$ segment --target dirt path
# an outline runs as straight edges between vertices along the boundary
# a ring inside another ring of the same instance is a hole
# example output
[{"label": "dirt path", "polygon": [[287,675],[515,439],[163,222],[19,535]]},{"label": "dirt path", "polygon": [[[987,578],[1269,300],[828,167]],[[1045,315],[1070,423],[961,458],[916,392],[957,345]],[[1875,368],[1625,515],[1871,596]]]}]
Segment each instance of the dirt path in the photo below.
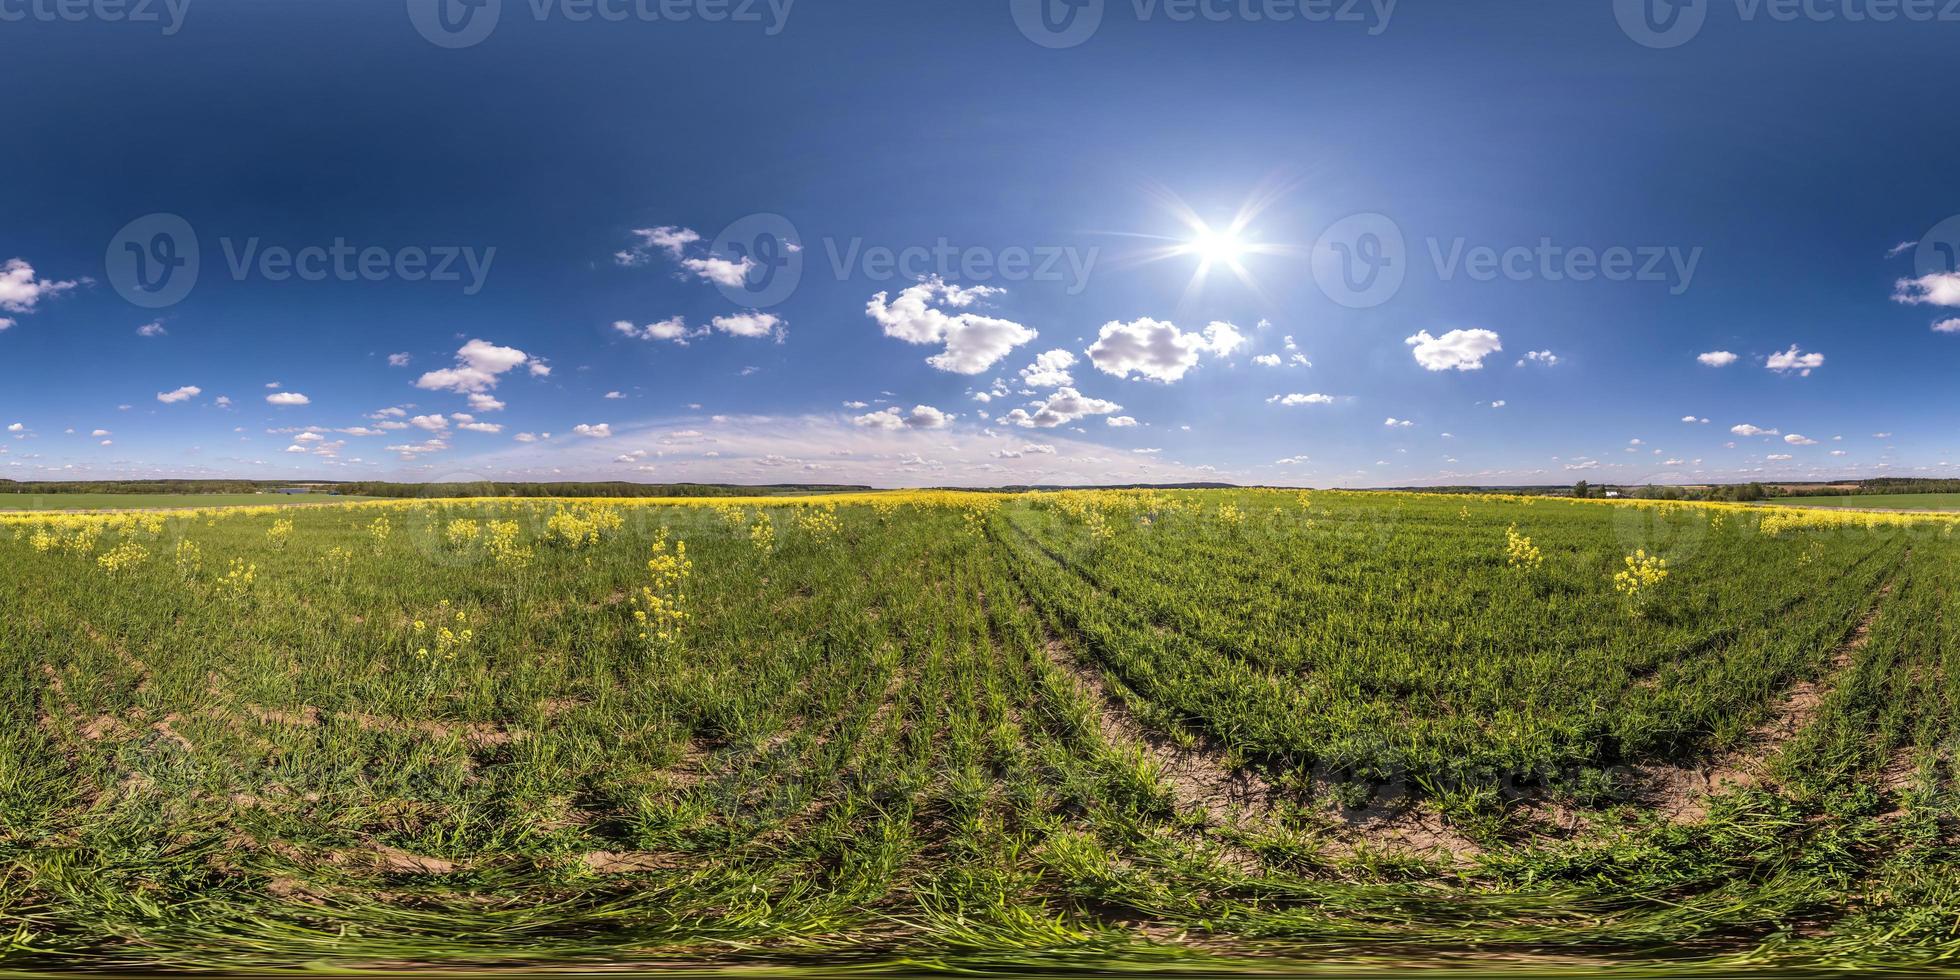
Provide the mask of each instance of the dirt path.
[{"label": "dirt path", "polygon": [[1877,600],[1846,640],[1836,648],[1824,676],[1796,684],[1787,693],[1773,716],[1750,732],[1747,748],[1728,753],[1702,766],[1643,766],[1638,769],[1646,785],[1645,796],[1654,808],[1676,824],[1696,823],[1707,816],[1709,799],[1724,792],[1757,787],[1764,782],[1768,763],[1817,718],[1827,697],[1841,675],[1852,666],[1857,653],[1869,644],[1873,628],[1894,588],[1890,582],[1879,591]]}]

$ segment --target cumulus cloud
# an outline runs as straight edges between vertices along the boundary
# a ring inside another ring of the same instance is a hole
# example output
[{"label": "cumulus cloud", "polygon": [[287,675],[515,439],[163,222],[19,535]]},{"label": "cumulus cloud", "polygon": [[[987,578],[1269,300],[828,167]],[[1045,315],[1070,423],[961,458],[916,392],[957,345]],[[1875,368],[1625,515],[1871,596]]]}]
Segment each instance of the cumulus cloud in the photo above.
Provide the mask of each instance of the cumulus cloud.
[{"label": "cumulus cloud", "polygon": [[1217,320],[1200,331],[1183,332],[1173,323],[1146,318],[1130,322],[1110,321],[1100,329],[1098,339],[1087,351],[1091,362],[1102,372],[1125,378],[1134,373],[1143,378],[1168,383],[1176,382],[1198,363],[1202,355],[1227,356],[1245,343],[1244,335],[1232,324]]},{"label": "cumulus cloud", "polygon": [[304,406],[310,404],[310,399],[306,395],[296,392],[276,392],[265,397],[268,404],[279,407],[291,407]]},{"label": "cumulus cloud", "polygon": [[1385,422],[1385,426],[1392,428],[1407,428],[1412,427],[1416,424],[1410,420],[1388,417]]},{"label": "cumulus cloud", "polygon": [[612,438],[613,433],[608,422],[598,424],[577,424],[572,431],[578,435],[596,439]]},{"label": "cumulus cloud", "polygon": [[501,376],[518,367],[529,365],[533,376],[547,375],[550,368],[521,350],[496,345],[480,339],[472,339],[457,351],[455,366],[425,373],[415,383],[416,387],[426,390],[449,391],[460,394],[484,393],[496,387]]},{"label": "cumulus cloud", "polygon": [[412,359],[410,353],[402,352],[389,354],[387,360],[390,367],[405,367],[409,365]]},{"label": "cumulus cloud", "polygon": [[686,346],[692,338],[705,334],[708,329],[690,330],[684,318],[677,316],[642,326],[637,326],[630,321],[622,320],[612,324],[615,330],[629,337],[651,341],[664,341]]},{"label": "cumulus cloud", "polygon": [[1785,443],[1795,446],[1813,446],[1819,443],[1815,440],[1799,434],[1792,433],[1784,436]]},{"label": "cumulus cloud", "polygon": [[784,320],[776,315],[754,311],[712,318],[711,328],[733,336],[755,339],[774,335],[780,340],[783,335]]},{"label": "cumulus cloud", "polygon": [[1037,331],[1013,321],[967,312],[947,313],[946,309],[963,311],[980,301],[1005,292],[997,288],[981,286],[962,288],[935,276],[924,279],[891,298],[886,292],[879,292],[867,304],[866,313],[886,335],[915,345],[944,344],[944,351],[925,360],[939,370],[970,375],[985,372],[1015,348],[1036,339]]},{"label": "cumulus cloud", "polygon": [[1748,437],[1759,436],[1773,436],[1781,434],[1777,429],[1765,429],[1752,424],[1744,423],[1732,427],[1730,431],[1736,435]]},{"label": "cumulus cloud", "polygon": [[635,266],[644,264],[655,250],[663,251],[673,260],[680,261],[687,246],[701,240],[701,236],[691,229],[675,226],[661,226],[656,228],[634,229],[631,234],[639,240],[634,246],[615,254],[615,261],[622,266]]},{"label": "cumulus cloud", "polygon": [[1033,363],[1019,371],[1022,382],[1029,387],[1048,388],[1070,385],[1075,382],[1069,370],[1077,361],[1072,353],[1064,349],[1054,349],[1038,355]]},{"label": "cumulus cloud", "polygon": [[1897,280],[1893,297],[1896,302],[1912,305],[1932,305],[1950,307],[1960,306],[1960,270]]},{"label": "cumulus cloud", "polygon": [[32,313],[42,300],[52,298],[77,286],[77,281],[58,281],[39,278],[32,265],[19,258],[12,258],[0,267],[0,310],[17,313]]},{"label": "cumulus cloud", "polygon": [[1003,423],[1026,428],[1052,428],[1091,415],[1109,415],[1120,411],[1122,406],[1110,401],[1084,396],[1072,387],[1063,386],[1044,400],[1030,403],[1031,411],[1018,408],[1000,418]]},{"label": "cumulus cloud", "polygon": [[1770,355],[1766,360],[1765,365],[1769,370],[1783,373],[1798,372],[1800,376],[1807,377],[1816,369],[1824,365],[1825,359],[1823,354],[1802,352],[1798,346],[1792,345],[1788,351]]},{"label": "cumulus cloud", "polygon": [[1276,354],[1265,354],[1254,356],[1253,362],[1259,365],[1269,367],[1279,367],[1282,363],[1282,358]]},{"label": "cumulus cloud", "polygon": [[171,404],[184,402],[201,394],[202,388],[195,386],[184,386],[169,392],[160,392],[156,394],[156,398],[160,403]]},{"label": "cumulus cloud", "polygon": [[1932,328],[1935,332],[1944,333],[1960,333],[1960,318],[1954,318],[1935,323]]},{"label": "cumulus cloud", "polygon": [[908,413],[896,406],[854,418],[853,423],[860,427],[891,431],[908,428],[930,430],[946,428],[955,417],[932,406],[916,405]]},{"label": "cumulus cloud", "polygon": [[1523,366],[1529,362],[1540,363],[1548,367],[1555,366],[1561,362],[1561,358],[1549,350],[1527,352],[1526,357],[1518,362],[1518,366]]},{"label": "cumulus cloud", "polygon": [[1135,427],[1139,424],[1135,418],[1130,416],[1125,415],[1123,416],[1111,416],[1105,419],[1106,424],[1110,427],[1122,428]]},{"label": "cumulus cloud", "polygon": [[1684,423],[1695,424],[1706,424],[1710,421],[1706,418],[1699,418],[1691,414],[1683,417],[1681,421]]},{"label": "cumulus cloud", "polygon": [[746,257],[733,261],[716,256],[683,259],[680,264],[699,278],[720,286],[731,287],[741,287],[755,266],[754,261]]},{"label": "cumulus cloud", "polygon": [[1698,362],[1705,366],[1720,368],[1735,364],[1739,358],[1735,353],[1727,351],[1713,351],[1700,354],[1697,358]]},{"label": "cumulus cloud", "polygon": [[1462,371],[1481,370],[1485,357],[1502,349],[1500,335],[1485,329],[1451,330],[1440,337],[1433,337],[1426,330],[1406,339],[1405,343],[1412,347],[1415,360],[1426,370],[1436,372],[1452,370]]},{"label": "cumulus cloud", "polygon": [[1292,394],[1276,395],[1266,399],[1269,404],[1277,404],[1289,407],[1307,405],[1325,405],[1334,403],[1334,397],[1318,393],[1290,393]]},{"label": "cumulus cloud", "polygon": [[144,338],[153,338],[165,336],[167,332],[159,319],[139,326],[136,330],[137,335]]}]

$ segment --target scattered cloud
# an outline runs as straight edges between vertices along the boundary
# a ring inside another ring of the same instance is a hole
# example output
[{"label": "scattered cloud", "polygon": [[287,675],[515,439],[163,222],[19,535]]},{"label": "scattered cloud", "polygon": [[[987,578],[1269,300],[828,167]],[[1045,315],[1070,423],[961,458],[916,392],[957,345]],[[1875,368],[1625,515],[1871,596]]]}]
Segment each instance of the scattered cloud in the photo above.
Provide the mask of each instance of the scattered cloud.
[{"label": "scattered cloud", "polygon": [[711,322],[712,328],[732,336],[754,339],[774,336],[780,341],[784,335],[785,321],[778,315],[756,311],[748,311],[743,313],[714,317]]},{"label": "scattered cloud", "polygon": [[908,413],[896,406],[854,418],[853,423],[859,427],[888,430],[913,429],[933,430],[946,428],[956,416],[945,413],[935,407],[924,405],[916,405]]},{"label": "scattered cloud", "polygon": [[1792,433],[1784,436],[1784,443],[1795,446],[1812,446],[1820,444],[1815,440],[1799,434]]},{"label": "scattered cloud", "polygon": [[1305,394],[1301,393],[1290,393],[1292,394],[1276,395],[1267,399],[1268,404],[1279,404],[1283,406],[1292,407],[1306,405],[1325,405],[1332,404],[1335,399],[1331,396],[1318,393]]},{"label": "scattered cloud", "polygon": [[1719,368],[1729,366],[1739,361],[1739,356],[1732,352],[1723,350],[1707,352],[1698,355],[1697,360],[1704,366]]},{"label": "scattered cloud", "polygon": [[595,439],[605,439],[610,438],[614,435],[608,422],[598,424],[577,424],[572,430],[575,434]]},{"label": "scattered cloud", "polygon": [[[880,326],[885,335],[917,345],[944,344],[943,352],[926,359],[926,363],[942,371],[971,375],[985,372],[1015,348],[1036,339],[1037,331],[1013,321],[963,311],[981,301],[1005,292],[998,288],[982,286],[962,288],[934,276],[912,285],[892,299],[887,292],[879,292],[866,304],[867,315]],[[947,309],[962,311],[948,314]]]},{"label": "scattered cloud", "polygon": [[1090,415],[1109,415],[1121,411],[1121,406],[1113,402],[1084,396],[1072,387],[1065,386],[1058,389],[1046,399],[1030,403],[1033,412],[1018,408],[1000,418],[1003,423],[1026,428],[1053,428]]},{"label": "scattered cloud", "polygon": [[1771,355],[1767,358],[1765,364],[1769,370],[1783,373],[1798,372],[1800,376],[1807,377],[1816,369],[1824,365],[1825,359],[1823,354],[1802,352],[1798,346],[1792,345],[1787,351]]},{"label": "scattered cloud", "polygon": [[1022,383],[1033,388],[1048,388],[1072,385],[1074,381],[1069,369],[1078,361],[1070,351],[1063,349],[1054,349],[1038,355],[1032,363],[1019,372]]},{"label": "scattered cloud", "polygon": [[1960,306],[1960,270],[1897,280],[1893,297],[1896,302],[1911,305],[1930,305],[1950,307]]},{"label": "scattered cloud", "polygon": [[1200,331],[1183,332],[1171,322],[1145,318],[1127,323],[1112,320],[1100,329],[1098,339],[1087,351],[1091,362],[1102,372],[1126,379],[1134,372],[1141,378],[1170,383],[1178,381],[1199,362],[1202,355],[1227,356],[1243,346],[1246,338],[1233,324],[1215,320]]},{"label": "scattered cloud", "polygon": [[549,367],[519,349],[498,346],[480,339],[472,339],[457,351],[455,366],[425,373],[414,383],[417,388],[466,394],[484,393],[496,387],[501,376],[518,367],[529,365],[533,376],[549,375]]},{"label": "scattered cloud", "polygon": [[1540,363],[1548,367],[1556,366],[1562,359],[1550,350],[1527,352],[1526,357],[1518,362],[1518,366],[1524,366],[1529,362]]},{"label": "scattered cloud", "polygon": [[643,326],[635,326],[631,321],[621,320],[613,323],[613,329],[629,337],[651,341],[664,341],[687,347],[690,340],[708,332],[707,328],[690,330],[684,317],[676,316]]},{"label": "scattered cloud", "polygon": [[165,336],[167,332],[161,321],[157,320],[139,326],[136,330],[137,336],[145,338],[153,338]]},{"label": "scattered cloud", "polygon": [[[58,281],[39,278],[34,268],[22,258],[12,258],[0,267],[0,310],[16,313],[33,313],[40,302],[57,296],[76,287],[77,281]],[[10,326],[15,322],[8,320]]]},{"label": "scattered cloud", "polygon": [[1746,423],[1733,426],[1730,430],[1733,434],[1746,437],[1763,436],[1775,436],[1781,434],[1778,430],[1773,428],[1767,429],[1759,427],[1753,424]]},{"label": "scattered cloud", "polygon": [[202,394],[202,388],[195,386],[184,386],[169,392],[160,392],[156,394],[157,401],[166,404],[172,404],[184,402]]},{"label": "scattered cloud", "polygon": [[1934,332],[1945,333],[1960,333],[1960,318],[1954,318],[1935,323],[1932,328]]},{"label": "scattered cloud", "polygon": [[1106,426],[1117,428],[1125,428],[1136,427],[1139,423],[1134,417],[1125,415],[1119,416],[1111,416],[1105,419]]},{"label": "scattered cloud", "polygon": [[1501,339],[1497,333],[1484,329],[1450,330],[1440,337],[1433,337],[1426,330],[1406,339],[1405,343],[1412,347],[1415,361],[1428,371],[1437,372],[1453,370],[1460,371],[1481,370],[1485,357],[1502,350]]},{"label": "scattered cloud", "polygon": [[310,404],[310,398],[303,394],[295,392],[276,392],[265,397],[268,404],[279,407],[291,407],[304,406]]},{"label": "scattered cloud", "polygon": [[412,358],[410,354],[404,352],[402,353],[393,353],[388,356],[387,361],[390,367],[407,367],[411,362]]}]

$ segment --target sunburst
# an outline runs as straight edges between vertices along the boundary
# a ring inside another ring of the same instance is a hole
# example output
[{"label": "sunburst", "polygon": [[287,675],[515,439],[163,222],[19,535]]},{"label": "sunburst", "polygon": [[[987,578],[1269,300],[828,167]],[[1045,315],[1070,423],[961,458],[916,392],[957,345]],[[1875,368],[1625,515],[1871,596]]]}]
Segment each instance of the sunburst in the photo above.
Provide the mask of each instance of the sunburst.
[{"label": "sunburst", "polygon": [[1265,187],[1246,200],[1229,220],[1214,224],[1197,213],[1186,201],[1164,188],[1152,188],[1152,197],[1184,227],[1183,235],[1129,233],[1125,236],[1162,242],[1125,258],[1123,264],[1140,265],[1179,259],[1195,259],[1195,266],[1182,300],[1187,303],[1203,291],[1215,268],[1229,269],[1239,282],[1266,302],[1271,301],[1244,261],[1250,256],[1290,254],[1298,250],[1289,245],[1257,240],[1255,226],[1257,219],[1283,195],[1288,186],[1277,184]]}]

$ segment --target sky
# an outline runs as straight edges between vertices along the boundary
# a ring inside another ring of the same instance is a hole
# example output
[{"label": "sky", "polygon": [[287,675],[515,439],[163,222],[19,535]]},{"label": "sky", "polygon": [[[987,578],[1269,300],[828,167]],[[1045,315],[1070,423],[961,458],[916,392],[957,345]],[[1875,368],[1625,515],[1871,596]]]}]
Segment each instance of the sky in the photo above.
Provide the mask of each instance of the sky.
[{"label": "sky", "polygon": [[1625,483],[1959,476],[1960,124],[1951,87],[1960,5],[1924,0],[196,0],[0,0],[0,479],[238,478],[293,480],[601,480],[921,486],[1204,481],[1311,486]]}]

